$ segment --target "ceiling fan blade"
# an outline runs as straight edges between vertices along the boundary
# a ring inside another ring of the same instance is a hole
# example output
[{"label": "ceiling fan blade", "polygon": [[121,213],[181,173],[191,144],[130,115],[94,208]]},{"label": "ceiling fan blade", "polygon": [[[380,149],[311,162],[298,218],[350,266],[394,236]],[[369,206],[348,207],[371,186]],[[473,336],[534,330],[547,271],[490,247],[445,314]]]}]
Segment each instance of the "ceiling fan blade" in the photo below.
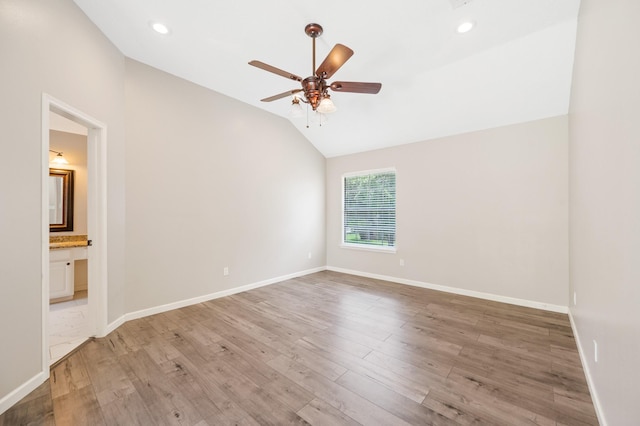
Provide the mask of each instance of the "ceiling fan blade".
[{"label": "ceiling fan blade", "polygon": [[336,44],[316,71],[316,76],[326,79],[330,78],[354,53],[353,50],[341,44]]},{"label": "ceiling fan blade", "polygon": [[248,64],[256,67],[273,73],[284,77],[289,79],[298,81],[302,81],[302,78],[294,74],[285,71],[267,64],[256,60],[252,60]]},{"label": "ceiling fan blade", "polygon": [[263,102],[269,102],[283,98],[294,94],[302,91],[302,89],[296,89],[288,91],[266,98],[260,100]]},{"label": "ceiling fan blade", "polygon": [[380,91],[382,84],[380,83],[351,82],[341,82],[340,81],[331,83],[330,87],[333,91],[342,92],[364,93],[369,94],[376,94]]}]

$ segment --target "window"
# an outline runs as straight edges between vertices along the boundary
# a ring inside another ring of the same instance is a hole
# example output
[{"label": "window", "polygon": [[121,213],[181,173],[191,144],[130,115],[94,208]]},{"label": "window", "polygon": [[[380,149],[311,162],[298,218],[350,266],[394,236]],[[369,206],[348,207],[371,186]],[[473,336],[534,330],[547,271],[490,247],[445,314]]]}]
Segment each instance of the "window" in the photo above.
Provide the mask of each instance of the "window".
[{"label": "window", "polygon": [[396,231],[396,172],[392,169],[352,173],[343,176],[343,233],[342,244],[346,246],[391,250],[395,249]]}]

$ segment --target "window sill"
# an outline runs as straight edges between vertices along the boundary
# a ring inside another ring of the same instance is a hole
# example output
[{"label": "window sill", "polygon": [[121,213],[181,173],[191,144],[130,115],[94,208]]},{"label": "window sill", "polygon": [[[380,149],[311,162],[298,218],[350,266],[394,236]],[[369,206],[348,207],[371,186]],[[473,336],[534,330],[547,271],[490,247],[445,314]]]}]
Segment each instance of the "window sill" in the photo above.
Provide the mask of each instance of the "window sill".
[{"label": "window sill", "polygon": [[396,247],[382,246],[369,245],[355,244],[341,243],[340,246],[341,248],[357,250],[366,251],[394,254],[396,253],[397,249]]}]

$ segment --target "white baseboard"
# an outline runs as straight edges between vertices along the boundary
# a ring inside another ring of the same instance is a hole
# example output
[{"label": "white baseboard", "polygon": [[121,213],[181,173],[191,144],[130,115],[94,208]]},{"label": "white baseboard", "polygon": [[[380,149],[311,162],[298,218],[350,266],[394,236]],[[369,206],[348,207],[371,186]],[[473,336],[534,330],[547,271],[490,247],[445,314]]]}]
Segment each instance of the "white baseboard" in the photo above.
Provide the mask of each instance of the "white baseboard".
[{"label": "white baseboard", "polygon": [[109,323],[104,331],[104,334],[99,334],[95,337],[104,337],[112,332],[122,325],[126,322],[126,314],[121,316],[111,323]]},{"label": "white baseboard", "polygon": [[602,426],[607,426],[607,425],[597,392],[589,368],[583,347],[581,343],[580,338],[571,310],[569,310],[568,314],[571,326],[576,342],[580,358],[588,385],[589,390],[599,423]]},{"label": "white baseboard", "polygon": [[2,414],[46,381],[49,377],[49,371],[45,372],[40,372],[17,388],[5,396],[0,401],[0,415]]},{"label": "white baseboard", "polygon": [[200,303],[258,288],[273,284],[290,279],[326,270],[325,266],[315,268],[265,280],[225,290],[196,297],[149,308],[128,313],[122,316],[107,326],[105,335],[110,333],[126,322],[132,320],[141,318]]},{"label": "white baseboard", "polygon": [[429,289],[478,298],[505,303],[560,313],[568,314],[568,307],[523,299],[514,298],[510,297],[475,291],[452,287],[434,284],[418,281],[358,271],[328,266],[327,270],[382,280]]}]

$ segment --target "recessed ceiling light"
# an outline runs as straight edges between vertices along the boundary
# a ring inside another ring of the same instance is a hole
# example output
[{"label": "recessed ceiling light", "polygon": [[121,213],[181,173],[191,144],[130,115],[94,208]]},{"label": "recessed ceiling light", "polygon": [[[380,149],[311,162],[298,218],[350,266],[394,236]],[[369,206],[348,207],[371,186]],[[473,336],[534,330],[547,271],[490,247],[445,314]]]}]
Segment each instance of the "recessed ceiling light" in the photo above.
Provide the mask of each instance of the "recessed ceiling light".
[{"label": "recessed ceiling light", "polygon": [[165,35],[169,34],[170,32],[169,28],[164,24],[159,22],[153,22],[152,21],[151,26],[153,30],[160,34]]},{"label": "recessed ceiling light", "polygon": [[457,32],[461,34],[469,32],[474,27],[475,23],[472,21],[466,21],[462,23],[457,27]]}]

